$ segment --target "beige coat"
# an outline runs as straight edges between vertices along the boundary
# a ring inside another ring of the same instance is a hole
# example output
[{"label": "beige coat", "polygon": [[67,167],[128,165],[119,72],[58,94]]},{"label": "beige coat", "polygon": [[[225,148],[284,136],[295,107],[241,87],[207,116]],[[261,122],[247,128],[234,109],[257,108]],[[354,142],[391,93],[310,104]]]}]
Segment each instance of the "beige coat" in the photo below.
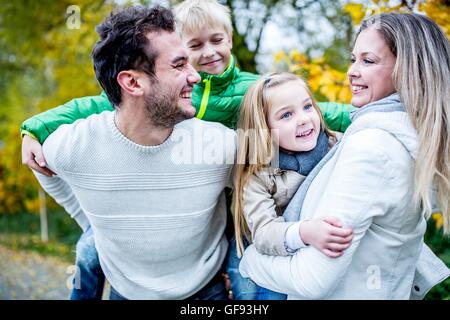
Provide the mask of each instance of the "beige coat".
[{"label": "beige coat", "polygon": [[[243,212],[247,222],[251,235],[251,239],[260,253],[271,255],[289,255],[284,245],[285,233],[290,225],[296,222],[285,222],[282,213],[295,193],[306,177],[294,171],[270,167],[264,169],[250,177],[249,181],[244,188],[243,197]],[[330,139],[329,149],[335,144],[336,139]],[[336,133],[337,137],[340,138],[342,134]]]}]

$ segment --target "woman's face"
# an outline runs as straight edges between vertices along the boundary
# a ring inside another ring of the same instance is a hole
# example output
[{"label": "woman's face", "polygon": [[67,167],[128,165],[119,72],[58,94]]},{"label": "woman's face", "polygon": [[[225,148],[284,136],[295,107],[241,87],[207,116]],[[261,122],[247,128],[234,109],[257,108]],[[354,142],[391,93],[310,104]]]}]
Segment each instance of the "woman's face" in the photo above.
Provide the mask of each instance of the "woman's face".
[{"label": "woman's face", "polygon": [[350,82],[352,93],[352,106],[360,107],[388,96],[396,91],[392,79],[392,75],[396,59],[377,30],[373,27],[369,27],[360,33],[356,40],[351,59],[352,64],[348,71],[348,75]]}]

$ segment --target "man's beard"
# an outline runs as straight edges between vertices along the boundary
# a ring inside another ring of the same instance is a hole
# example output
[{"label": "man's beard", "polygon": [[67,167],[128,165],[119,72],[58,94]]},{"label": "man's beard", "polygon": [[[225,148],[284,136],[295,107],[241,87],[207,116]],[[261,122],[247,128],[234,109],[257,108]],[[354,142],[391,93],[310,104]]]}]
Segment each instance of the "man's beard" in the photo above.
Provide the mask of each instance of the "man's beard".
[{"label": "man's beard", "polygon": [[151,91],[145,98],[145,107],[147,118],[152,125],[156,127],[167,128],[172,128],[178,123],[191,117],[182,111],[178,106],[179,93],[165,91],[159,84],[154,83]]}]

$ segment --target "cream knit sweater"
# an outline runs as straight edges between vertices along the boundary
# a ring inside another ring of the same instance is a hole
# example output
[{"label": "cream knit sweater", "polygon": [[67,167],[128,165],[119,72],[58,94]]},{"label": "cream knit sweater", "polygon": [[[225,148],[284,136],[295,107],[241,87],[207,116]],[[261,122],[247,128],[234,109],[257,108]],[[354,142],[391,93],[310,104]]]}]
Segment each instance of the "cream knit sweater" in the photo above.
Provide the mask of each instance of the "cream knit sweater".
[{"label": "cream knit sweater", "polygon": [[43,146],[44,154],[49,166],[58,176],[51,178],[36,174],[44,189],[59,202],[84,230],[91,224],[102,268],[109,282],[122,295],[129,299],[182,299],[190,296],[205,286],[219,269],[224,259],[228,245],[224,233],[226,221],[226,209],[223,191],[229,181],[236,149],[234,132],[220,124],[191,119],[179,123],[166,141],[158,146],[141,146],[129,140],[117,129],[114,119],[115,113],[107,111],[69,125],[63,125],[46,140]]}]

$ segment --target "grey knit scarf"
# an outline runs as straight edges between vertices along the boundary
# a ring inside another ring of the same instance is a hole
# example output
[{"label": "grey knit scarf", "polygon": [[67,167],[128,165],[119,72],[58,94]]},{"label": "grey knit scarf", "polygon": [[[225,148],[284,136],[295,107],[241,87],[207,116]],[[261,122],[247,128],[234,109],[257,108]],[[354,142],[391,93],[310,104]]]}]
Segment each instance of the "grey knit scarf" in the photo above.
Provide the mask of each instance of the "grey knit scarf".
[{"label": "grey knit scarf", "polygon": [[323,131],[321,131],[318,137],[316,146],[312,150],[304,152],[287,153],[287,152],[280,150],[279,155],[279,165],[280,169],[287,170],[291,170],[295,171],[304,176],[308,175],[312,170],[320,161],[326,154],[328,150],[328,142],[329,138],[327,134]]}]

